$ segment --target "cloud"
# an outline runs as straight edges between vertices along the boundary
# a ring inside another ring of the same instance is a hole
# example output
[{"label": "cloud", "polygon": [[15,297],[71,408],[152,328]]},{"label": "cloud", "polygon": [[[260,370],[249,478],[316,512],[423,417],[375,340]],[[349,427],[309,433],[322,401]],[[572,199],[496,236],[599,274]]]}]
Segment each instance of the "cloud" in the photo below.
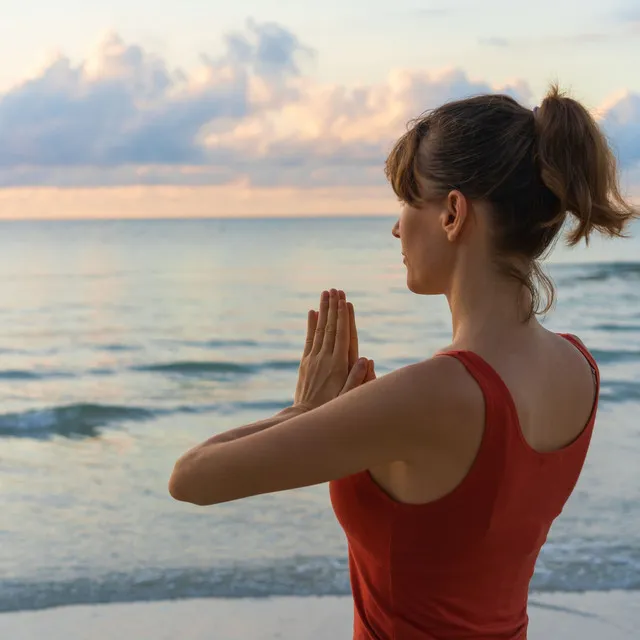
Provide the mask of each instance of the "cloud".
[{"label": "cloud", "polygon": [[623,166],[630,167],[640,163],[640,94],[624,92],[610,101],[602,110],[602,125],[615,146],[618,158]]},{"label": "cloud", "polygon": [[481,46],[498,47],[507,47],[511,45],[511,41],[505,38],[501,37],[488,37],[484,38],[479,38],[478,42]]},{"label": "cloud", "polygon": [[[382,166],[389,149],[409,119],[450,99],[500,90],[527,104],[533,103],[529,86],[522,80],[499,86],[471,78],[459,68],[439,71],[397,70],[379,84],[349,87],[318,83],[303,73],[304,63],[315,54],[291,32],[276,24],[248,21],[243,30],[226,35],[224,52],[218,57],[202,55],[199,67],[189,72],[171,68],[166,61],[112,33],[84,62],[75,66],[65,57],[57,58],[39,74],[0,96],[0,188],[37,186],[78,187],[153,185],[231,185],[239,183],[258,188],[315,188],[375,186],[384,184]],[[626,115],[637,108],[638,95],[630,94],[607,106],[602,116],[616,139],[623,140],[622,156],[627,164],[636,161],[640,144],[632,141],[638,117]]]},{"label": "cloud", "polygon": [[614,31],[604,32],[581,32],[572,34],[560,35],[551,35],[540,37],[508,39],[501,37],[486,37],[478,39],[478,45],[485,47],[514,47],[527,48],[550,47],[560,47],[580,45],[592,45],[616,41],[633,34],[632,29],[627,29],[623,32]]},{"label": "cloud", "polygon": [[246,33],[228,35],[226,53],[218,59],[202,56],[201,67],[189,76],[178,70],[172,72],[164,61],[144,51],[140,46],[125,44],[117,34],[110,35],[98,48],[95,54],[75,68],[65,56],[55,60],[38,76],[21,84],[0,98],[0,169],[21,172],[26,167],[106,167],[153,164],[202,164],[209,161],[200,138],[209,123],[231,123],[251,115],[257,108],[276,107],[283,101],[296,98],[288,88],[288,79],[299,75],[298,55],[309,51],[298,43],[297,38],[277,25],[248,22]]}]

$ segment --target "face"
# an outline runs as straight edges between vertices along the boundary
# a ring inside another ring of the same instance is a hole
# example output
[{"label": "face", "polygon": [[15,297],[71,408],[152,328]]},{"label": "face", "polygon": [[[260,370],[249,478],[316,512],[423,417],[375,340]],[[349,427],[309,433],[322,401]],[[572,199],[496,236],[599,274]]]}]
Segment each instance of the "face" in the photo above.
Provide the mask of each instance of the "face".
[{"label": "face", "polygon": [[426,295],[444,294],[448,289],[455,263],[457,243],[466,213],[466,202],[461,202],[460,198],[465,198],[458,192],[453,192],[440,202],[431,202],[424,204],[420,209],[404,204],[399,219],[394,226],[392,232],[394,236],[400,240],[404,263],[407,270],[407,286],[414,293]]}]

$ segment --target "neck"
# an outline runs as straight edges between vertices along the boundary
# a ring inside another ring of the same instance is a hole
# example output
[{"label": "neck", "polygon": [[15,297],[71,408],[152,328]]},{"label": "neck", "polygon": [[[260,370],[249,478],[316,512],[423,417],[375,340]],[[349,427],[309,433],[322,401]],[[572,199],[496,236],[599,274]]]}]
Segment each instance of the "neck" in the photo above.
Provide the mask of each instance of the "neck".
[{"label": "neck", "polygon": [[535,316],[526,321],[531,302],[531,296],[516,279],[500,275],[492,270],[480,270],[476,268],[466,270],[455,275],[446,294],[452,314],[453,332],[453,343],[462,346],[468,346],[507,339],[509,336],[540,325]]}]

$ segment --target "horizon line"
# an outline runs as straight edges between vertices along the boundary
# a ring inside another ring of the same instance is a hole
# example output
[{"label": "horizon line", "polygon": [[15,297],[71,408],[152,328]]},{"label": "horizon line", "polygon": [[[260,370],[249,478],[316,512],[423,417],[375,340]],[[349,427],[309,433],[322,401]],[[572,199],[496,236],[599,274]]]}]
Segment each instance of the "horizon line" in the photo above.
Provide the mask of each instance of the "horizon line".
[{"label": "horizon line", "polygon": [[94,222],[129,221],[203,221],[214,220],[218,221],[231,220],[315,220],[339,218],[344,219],[389,218],[399,217],[396,214],[385,212],[375,212],[365,214],[349,213],[303,214],[253,214],[200,216],[196,215],[174,216],[155,216],[151,217],[142,215],[136,216],[101,216],[97,217],[63,216],[49,217],[45,216],[21,217],[0,217],[0,223],[5,222]]}]

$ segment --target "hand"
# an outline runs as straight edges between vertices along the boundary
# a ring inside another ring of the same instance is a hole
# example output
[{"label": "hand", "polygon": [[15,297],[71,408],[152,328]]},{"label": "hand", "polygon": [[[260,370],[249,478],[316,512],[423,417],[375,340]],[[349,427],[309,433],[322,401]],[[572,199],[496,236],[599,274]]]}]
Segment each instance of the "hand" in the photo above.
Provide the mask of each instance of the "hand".
[{"label": "hand", "polygon": [[[368,379],[372,379],[376,376],[368,359],[357,359],[357,333],[351,333],[351,326],[355,327],[355,317],[347,305],[344,292],[333,289],[322,293],[319,312],[310,311],[308,315],[307,334],[294,400],[295,405],[313,409],[362,384]],[[355,359],[352,368],[349,363]]]},{"label": "hand", "polygon": [[[354,306],[350,301],[347,305],[349,313],[350,340],[349,345],[349,373],[354,372],[355,378],[351,381],[357,383],[347,389],[343,390],[343,393],[362,384],[376,379],[376,377],[373,360],[369,360],[365,363],[366,367],[362,366],[362,372],[365,378],[361,379],[358,374],[358,370],[353,370],[359,358],[359,345]],[[338,293],[344,296],[344,292],[341,291]]]}]

